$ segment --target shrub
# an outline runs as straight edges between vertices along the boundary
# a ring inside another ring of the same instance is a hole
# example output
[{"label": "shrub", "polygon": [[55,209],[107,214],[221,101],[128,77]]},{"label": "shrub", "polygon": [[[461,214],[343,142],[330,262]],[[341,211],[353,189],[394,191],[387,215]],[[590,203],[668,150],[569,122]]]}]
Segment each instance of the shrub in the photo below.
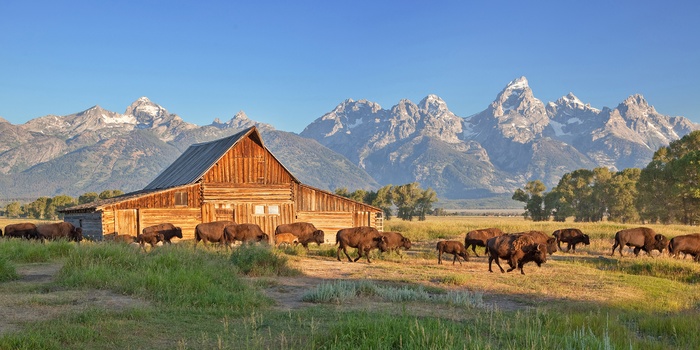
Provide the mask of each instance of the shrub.
[{"label": "shrub", "polygon": [[231,262],[239,268],[244,274],[252,276],[291,276],[298,275],[300,271],[290,268],[287,264],[287,258],[275,252],[264,246],[258,245],[252,245],[244,244],[235,250],[231,255]]},{"label": "shrub", "polygon": [[4,282],[14,280],[19,278],[19,277],[13,264],[10,263],[6,258],[0,257],[0,282]]}]

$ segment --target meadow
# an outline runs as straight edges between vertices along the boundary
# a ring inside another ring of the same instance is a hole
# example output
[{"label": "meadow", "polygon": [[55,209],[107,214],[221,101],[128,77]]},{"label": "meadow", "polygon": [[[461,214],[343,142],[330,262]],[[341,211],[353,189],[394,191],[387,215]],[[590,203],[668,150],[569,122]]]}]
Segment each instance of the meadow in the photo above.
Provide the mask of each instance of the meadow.
[{"label": "meadow", "polygon": [[[372,263],[337,261],[334,245],[273,249],[261,246],[237,247],[231,251],[216,247],[194,250],[190,241],[153,249],[145,253],[131,245],[88,242],[80,243],[0,240],[0,349],[264,349],[404,349],[692,349],[700,345],[700,265],[689,259],[674,259],[664,255],[634,257],[629,249],[625,257],[609,256],[615,231],[636,226],[611,223],[533,222],[517,217],[430,217],[424,222],[385,221],[385,230],[402,232],[415,244],[401,255],[372,253]],[[576,254],[557,252],[542,267],[526,264],[525,274],[490,272],[482,248],[476,248],[480,256],[454,265],[449,255],[438,266],[434,243],[441,239],[462,240],[468,229],[498,227],[509,233],[537,229],[549,234],[558,228],[578,227],[591,236],[591,245],[578,247]],[[668,237],[700,231],[695,227],[676,225],[647,225]]]}]

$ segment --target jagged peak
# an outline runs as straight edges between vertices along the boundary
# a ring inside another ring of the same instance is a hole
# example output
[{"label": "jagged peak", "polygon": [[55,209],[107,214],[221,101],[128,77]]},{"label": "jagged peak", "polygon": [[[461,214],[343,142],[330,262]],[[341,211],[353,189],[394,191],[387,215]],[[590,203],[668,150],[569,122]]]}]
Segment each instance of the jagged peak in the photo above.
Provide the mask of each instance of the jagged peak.
[{"label": "jagged peak", "polygon": [[234,115],[233,119],[241,119],[245,120],[249,119],[246,113],[242,110],[240,110]]},{"label": "jagged peak", "polygon": [[648,103],[645,99],[641,94],[634,94],[625,99],[622,104],[627,105],[638,105],[643,107],[647,107]]},{"label": "jagged peak", "polygon": [[151,103],[150,99],[148,97],[144,96],[143,96],[139,98],[134,102],[147,103]]},{"label": "jagged peak", "polygon": [[518,78],[508,83],[508,84],[504,90],[522,90],[526,88],[529,88],[529,83],[526,77],[522,76]]},{"label": "jagged peak", "polygon": [[434,94],[430,94],[419,102],[419,107],[423,109],[427,109],[429,112],[433,113],[437,111],[444,111],[448,109],[446,104],[444,100],[443,100],[438,96]]}]

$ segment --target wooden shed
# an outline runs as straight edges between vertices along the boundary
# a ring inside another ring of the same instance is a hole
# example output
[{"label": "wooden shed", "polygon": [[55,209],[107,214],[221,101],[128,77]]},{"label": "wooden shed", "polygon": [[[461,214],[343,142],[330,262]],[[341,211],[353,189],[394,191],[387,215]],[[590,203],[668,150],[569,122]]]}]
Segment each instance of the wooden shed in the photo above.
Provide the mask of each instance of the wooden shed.
[{"label": "wooden shed", "polygon": [[234,135],[214,141],[191,145],[181,156],[142,190],[108,199],[71,207],[63,210],[64,220],[82,228],[84,235],[97,240],[110,233],[137,235],[144,227],[169,222],[183,229],[183,239],[193,239],[195,226],[200,223],[224,220],[232,220],[238,223],[255,223],[272,236],[277,225],[295,222],[310,222],[326,232],[326,242],[333,240],[335,232],[341,228],[357,226],[372,226],[382,230],[383,220],[381,209],[300,183],[265,146],[256,127],[252,127]]}]

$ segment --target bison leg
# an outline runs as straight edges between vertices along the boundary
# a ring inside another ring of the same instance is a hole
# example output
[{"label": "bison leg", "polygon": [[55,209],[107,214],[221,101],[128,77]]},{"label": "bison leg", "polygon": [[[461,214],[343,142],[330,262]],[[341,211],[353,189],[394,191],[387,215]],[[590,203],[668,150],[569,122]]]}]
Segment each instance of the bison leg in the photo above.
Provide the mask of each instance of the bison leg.
[{"label": "bison leg", "polygon": [[614,255],[615,250],[619,247],[619,250],[620,256],[624,256],[622,254],[622,246],[619,241],[615,240],[615,242],[612,248],[612,251],[611,256],[615,256]]},{"label": "bison leg", "polygon": [[501,272],[504,273],[505,273],[505,271],[501,266],[499,262],[499,258],[498,257],[490,256],[489,259],[489,271],[492,272],[491,267],[491,263],[494,259]]},{"label": "bison leg", "polygon": [[[476,251],[475,252],[476,244],[471,244],[471,248],[474,253],[476,257],[479,257]],[[464,248],[467,249],[468,249],[469,246],[468,246],[466,247]]]},{"label": "bison leg", "polygon": [[364,253],[367,259],[368,263],[371,263],[369,255],[369,253],[371,249],[371,248],[367,247],[369,248],[365,248]]},{"label": "bison leg", "polygon": [[442,264],[442,259],[441,261],[442,255],[442,251],[438,251],[438,264]]},{"label": "bison leg", "polygon": [[641,249],[642,248],[636,247],[635,247],[633,251],[636,257],[637,256],[638,256]]},{"label": "bison leg", "polygon": [[[566,251],[567,253],[571,250],[572,246],[571,243],[567,243],[567,247]],[[574,252],[575,250],[575,245],[574,247]]]},{"label": "bison leg", "polygon": [[[362,252],[363,248],[358,246],[357,250],[358,256],[358,257],[353,260],[353,262],[357,262],[362,256]],[[369,261],[369,258],[368,259]]]}]

